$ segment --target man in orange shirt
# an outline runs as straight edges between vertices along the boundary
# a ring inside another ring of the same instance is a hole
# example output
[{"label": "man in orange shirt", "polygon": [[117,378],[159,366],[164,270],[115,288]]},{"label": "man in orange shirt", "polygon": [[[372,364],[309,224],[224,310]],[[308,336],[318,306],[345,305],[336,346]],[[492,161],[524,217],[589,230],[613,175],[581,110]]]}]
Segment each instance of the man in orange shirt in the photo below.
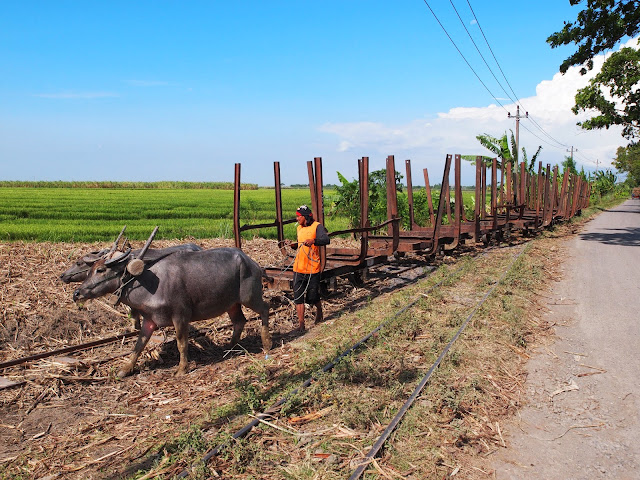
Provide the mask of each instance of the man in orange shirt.
[{"label": "man in orange shirt", "polygon": [[290,244],[297,252],[293,267],[294,275],[294,301],[299,323],[298,330],[305,331],[305,303],[316,306],[315,323],[323,321],[323,314],[319,291],[320,277],[320,253],[318,247],[331,243],[326,228],[321,224],[313,219],[313,214],[309,206],[303,205],[296,210],[296,217],[298,222],[297,231],[297,243]]}]

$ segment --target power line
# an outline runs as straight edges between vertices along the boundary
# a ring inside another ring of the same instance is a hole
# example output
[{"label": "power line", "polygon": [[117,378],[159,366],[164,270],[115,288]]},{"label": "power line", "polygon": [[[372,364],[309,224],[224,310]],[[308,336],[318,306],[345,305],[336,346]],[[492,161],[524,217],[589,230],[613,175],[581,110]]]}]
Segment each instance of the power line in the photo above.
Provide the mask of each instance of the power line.
[{"label": "power line", "polygon": [[[477,17],[471,5],[469,0],[466,1],[470,9],[479,28],[487,46],[493,57],[502,75],[510,89],[517,101],[513,103],[521,104],[519,105],[526,111],[521,101],[513,89],[498,61],[492,49]],[[533,119],[531,119],[534,126],[539,129],[542,133],[553,141],[565,148],[568,146],[557,140],[548,133]],[[507,93],[507,95],[511,100],[511,98]]]},{"label": "power line", "polygon": [[603,163],[598,159],[594,160],[585,155],[582,151],[578,151],[578,156],[582,157],[583,161],[590,163],[588,164],[596,165],[596,169],[598,169],[600,164]]},{"label": "power line", "polygon": [[533,132],[523,124],[521,124],[521,127],[528,131],[531,135],[535,137],[542,142],[554,148],[561,148],[550,143],[546,140],[545,139],[540,137],[536,134]]},{"label": "power line", "polygon": [[[496,57],[492,49],[476,15],[469,1],[467,0],[468,5],[487,45],[501,73],[514,96],[516,101],[508,93],[498,79],[480,51],[476,43],[467,29],[452,0],[450,0],[451,5],[459,18],[476,49],[494,78],[498,84],[510,100],[520,106],[525,110],[507,78]],[[443,31],[478,80],[495,101],[509,114],[509,111],[491,91],[472,66],[451,36],[429,4],[427,0],[423,1],[432,14]],[[532,118],[528,118],[532,121],[532,125],[537,128],[540,132],[550,140],[555,143],[555,145],[537,135],[524,125],[522,125],[530,134],[539,140],[553,148],[566,148],[567,145],[557,140],[550,134]]]},{"label": "power line", "polygon": [[500,65],[486,37],[478,19],[469,1],[467,0],[467,3],[481,32],[486,44],[494,59],[502,75],[510,89],[517,101],[517,103],[521,103],[518,97],[515,93],[509,82]]},{"label": "power line", "polygon": [[463,59],[467,65],[487,91],[506,112],[509,113],[505,107],[489,89],[476,72],[466,58],[452,38],[435,13],[430,6],[427,0],[422,0],[426,5],[442,29],[456,49]]},{"label": "power line", "polygon": [[535,126],[547,137],[554,142],[560,146],[555,148],[566,148],[569,146],[565,144],[564,144],[556,139],[545,131],[538,123],[535,119],[530,116],[528,118],[533,124]]},{"label": "power line", "polygon": [[477,51],[484,63],[495,80],[505,94],[512,102],[516,103],[509,94],[500,82],[484,57],[473,38],[466,26],[454,4],[452,0],[449,0],[452,6],[462,25]]}]

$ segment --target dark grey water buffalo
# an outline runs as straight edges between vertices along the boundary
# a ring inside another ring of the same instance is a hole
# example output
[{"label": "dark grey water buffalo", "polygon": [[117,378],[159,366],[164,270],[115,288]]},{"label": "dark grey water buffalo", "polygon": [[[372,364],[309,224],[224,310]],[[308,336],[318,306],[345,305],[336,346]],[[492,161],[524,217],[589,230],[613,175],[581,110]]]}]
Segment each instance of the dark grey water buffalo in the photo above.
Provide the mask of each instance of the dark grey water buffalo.
[{"label": "dark grey water buffalo", "polygon": [[245,306],[260,314],[262,322],[261,336],[264,350],[272,348],[269,330],[269,308],[262,296],[262,278],[264,274],[260,266],[242,251],[235,248],[219,248],[207,250],[169,255],[143,268],[131,268],[139,259],[132,259],[131,251],[110,260],[100,259],[92,266],[89,276],[73,294],[74,302],[118,292],[120,301],[141,313],[143,320],[138,340],[129,361],[117,375],[123,377],[131,373],[139,356],[153,332],[159,327],[174,326],[180,355],[180,361],[177,374],[185,374],[187,369],[188,322],[213,318],[228,312],[233,325],[232,344],[238,343],[246,321],[241,306]]},{"label": "dark grey water buffalo", "polygon": [[[114,252],[108,248],[102,250],[88,253],[78,258],[73,264],[58,277],[66,284],[82,282],[88,277],[92,265],[102,258]],[[148,249],[145,255],[145,261],[149,262],[158,260],[168,255],[179,252],[186,251],[198,251],[203,250],[198,245],[191,243],[179,245],[160,249]],[[141,249],[131,251],[132,255],[137,257],[140,253]]]}]

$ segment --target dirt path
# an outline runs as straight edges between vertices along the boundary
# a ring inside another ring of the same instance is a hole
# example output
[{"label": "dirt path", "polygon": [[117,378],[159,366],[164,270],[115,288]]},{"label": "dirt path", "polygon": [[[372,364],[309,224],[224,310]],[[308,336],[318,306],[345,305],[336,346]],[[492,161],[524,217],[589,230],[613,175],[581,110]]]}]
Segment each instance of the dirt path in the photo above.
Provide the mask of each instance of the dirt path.
[{"label": "dirt path", "polygon": [[556,340],[553,344],[540,347],[528,366],[527,392],[528,402],[516,421],[508,428],[507,447],[494,459],[495,479],[615,479],[640,479],[640,201],[630,200],[601,214],[588,224],[581,234],[566,241],[559,247],[567,253],[563,278],[554,287],[553,297],[549,301],[546,319],[555,325]]}]

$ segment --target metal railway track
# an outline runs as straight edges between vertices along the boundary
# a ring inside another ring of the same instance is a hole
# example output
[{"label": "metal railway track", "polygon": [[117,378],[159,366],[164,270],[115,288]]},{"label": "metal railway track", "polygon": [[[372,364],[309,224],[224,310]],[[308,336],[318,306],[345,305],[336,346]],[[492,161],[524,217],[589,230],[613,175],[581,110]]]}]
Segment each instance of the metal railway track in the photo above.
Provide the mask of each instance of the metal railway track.
[{"label": "metal railway track", "polygon": [[[17,358],[0,363],[0,371],[13,367],[23,365],[27,365],[36,361],[48,358],[76,353],[86,350],[107,346],[115,343],[122,342],[138,335],[140,330],[136,330],[116,335],[79,344],[61,348],[49,350],[35,354]],[[377,269],[383,273],[377,277],[377,281],[388,278],[395,277],[419,268],[424,268],[424,262],[415,261],[412,265],[402,266],[391,272],[385,272],[381,269]],[[25,382],[14,382],[6,380],[0,383],[0,390],[21,386]],[[212,328],[217,331],[229,330],[233,328],[232,324],[226,324]],[[270,311],[271,314],[278,313],[288,309],[289,305],[284,305]],[[382,289],[385,291],[400,288],[406,285],[410,281],[406,281],[401,284],[396,284],[392,288]],[[260,317],[254,316],[249,316],[248,321],[256,320]],[[391,265],[386,263],[383,267],[388,267]]]},{"label": "metal railway track", "polygon": [[[496,288],[500,285],[515,263],[526,250],[529,242],[525,242],[508,267],[496,282],[474,307],[469,315],[440,354],[407,402],[403,406],[399,412],[367,454],[350,480],[359,478],[366,467],[380,450],[392,432],[396,428],[431,376],[477,311]],[[312,375],[298,387],[272,405],[261,413],[254,415],[254,419],[235,432],[228,442],[218,445],[211,449],[202,457],[201,462],[205,464],[218,455],[234,441],[246,436],[252,429],[268,419],[273,418],[277,415],[282,405],[292,397],[311,385],[318,379],[318,375]],[[453,277],[461,270],[463,266],[459,266],[399,310],[392,316],[383,322],[322,368],[319,373],[324,374],[331,370],[344,358],[356,352],[380,331],[416,304],[424,297]],[[176,478],[187,478],[195,464],[191,468],[184,469]],[[488,254],[493,248],[484,250],[483,255]]]}]

